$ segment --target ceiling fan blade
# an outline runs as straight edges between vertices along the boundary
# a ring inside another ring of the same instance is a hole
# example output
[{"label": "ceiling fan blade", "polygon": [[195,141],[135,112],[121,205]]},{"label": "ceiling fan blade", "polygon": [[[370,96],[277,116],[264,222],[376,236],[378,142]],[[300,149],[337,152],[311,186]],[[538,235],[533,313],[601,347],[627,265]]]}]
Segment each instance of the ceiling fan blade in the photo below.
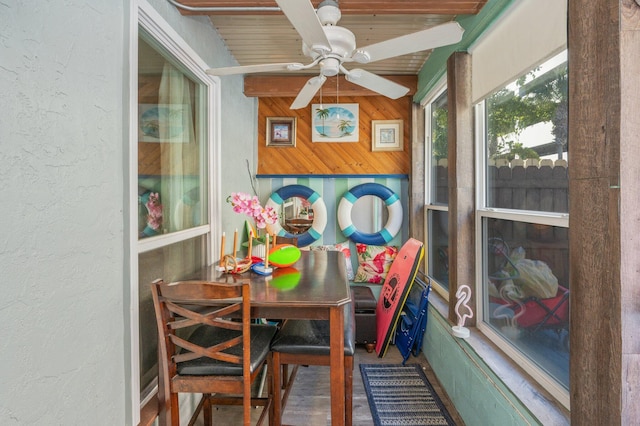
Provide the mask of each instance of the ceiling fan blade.
[{"label": "ceiling fan blade", "polygon": [[353,69],[345,73],[346,80],[381,94],[392,99],[397,99],[405,95],[409,92],[409,88],[403,86],[388,79],[379,76],[370,72],[360,69]]},{"label": "ceiling fan blade", "polygon": [[312,3],[308,0],[276,0],[277,4],[302,38],[304,44],[313,51],[321,52],[325,51],[327,52],[331,51],[331,45],[323,29],[323,27],[313,7]]},{"label": "ceiling fan blade", "polygon": [[298,109],[306,107],[326,80],[326,78],[323,74],[319,76],[313,77],[306,82],[302,89],[301,89],[293,103],[291,104],[290,109]]},{"label": "ceiling fan blade", "polygon": [[353,60],[362,63],[366,63],[385,59],[402,55],[435,48],[459,42],[462,38],[464,30],[457,22],[449,22],[425,30],[391,39],[364,47],[356,49],[352,56]]},{"label": "ceiling fan blade", "polygon": [[302,68],[304,64],[298,63],[275,63],[273,64],[252,65],[244,66],[225,67],[219,68],[213,68],[206,70],[207,74],[218,76],[264,72],[284,71],[297,70]]}]

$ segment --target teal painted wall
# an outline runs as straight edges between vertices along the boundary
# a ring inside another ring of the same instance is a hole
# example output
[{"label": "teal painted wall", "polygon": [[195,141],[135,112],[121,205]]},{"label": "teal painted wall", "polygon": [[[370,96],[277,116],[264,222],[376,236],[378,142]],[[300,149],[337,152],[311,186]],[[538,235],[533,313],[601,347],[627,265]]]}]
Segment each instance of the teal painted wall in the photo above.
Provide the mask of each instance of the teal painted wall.
[{"label": "teal painted wall", "polygon": [[422,350],[442,386],[467,426],[500,426],[537,425],[541,424],[492,371],[465,340],[453,337],[451,333],[451,326],[433,306],[429,306],[427,327],[423,342]]},{"label": "teal painted wall", "polygon": [[[466,341],[452,336],[450,323],[431,305],[428,311],[428,320],[422,350],[442,386],[467,426],[502,426],[537,425],[541,424],[526,407],[504,384]],[[514,3],[514,0],[489,0],[480,13],[474,16],[463,16],[456,20],[466,29],[463,39],[460,44],[435,49],[419,74],[418,90],[413,99],[418,103],[439,81],[446,74],[446,61],[454,51],[464,51],[480,37],[485,30]]]},{"label": "teal painted wall", "polygon": [[449,56],[456,51],[466,51],[484,32],[488,28],[516,1],[514,0],[488,0],[486,4],[477,15],[460,15],[456,20],[465,30],[462,40],[458,43],[454,45],[449,45],[435,49],[424,64],[418,75],[418,86],[417,91],[413,98],[415,102],[419,103],[426,94],[437,85],[446,72],[446,63]]}]

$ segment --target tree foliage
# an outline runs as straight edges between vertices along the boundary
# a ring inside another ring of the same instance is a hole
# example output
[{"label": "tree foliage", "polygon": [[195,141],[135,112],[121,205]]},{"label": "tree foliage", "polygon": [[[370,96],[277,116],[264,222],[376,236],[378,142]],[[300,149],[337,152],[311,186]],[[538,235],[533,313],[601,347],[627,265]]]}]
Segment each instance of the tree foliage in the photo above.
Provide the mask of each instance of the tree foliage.
[{"label": "tree foliage", "polygon": [[447,158],[448,154],[448,109],[446,104],[432,109],[432,125],[431,129],[432,145],[432,156],[436,161],[443,158]]},{"label": "tree foliage", "polygon": [[538,159],[539,155],[534,149],[525,147],[519,139],[523,130],[538,123],[549,122],[553,123],[553,133],[555,137],[555,143],[566,145],[567,68],[565,63],[541,75],[536,75],[539,70],[534,70],[517,80],[514,84],[502,89],[495,93],[486,100],[488,143],[489,157],[493,159],[504,158],[511,160],[517,157],[522,159],[533,158]]}]

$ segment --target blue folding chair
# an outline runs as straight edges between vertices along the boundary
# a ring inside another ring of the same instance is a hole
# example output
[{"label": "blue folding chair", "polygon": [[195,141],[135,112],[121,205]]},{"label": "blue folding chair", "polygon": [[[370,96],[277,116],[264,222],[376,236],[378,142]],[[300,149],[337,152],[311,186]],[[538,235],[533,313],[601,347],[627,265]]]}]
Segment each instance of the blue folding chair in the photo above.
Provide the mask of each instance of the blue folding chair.
[{"label": "blue folding chair", "polygon": [[428,298],[431,286],[420,279],[416,277],[406,301],[402,309],[401,316],[396,328],[395,343],[403,357],[403,366],[411,354],[417,356],[421,350],[422,342],[426,330],[427,320],[427,316]]}]

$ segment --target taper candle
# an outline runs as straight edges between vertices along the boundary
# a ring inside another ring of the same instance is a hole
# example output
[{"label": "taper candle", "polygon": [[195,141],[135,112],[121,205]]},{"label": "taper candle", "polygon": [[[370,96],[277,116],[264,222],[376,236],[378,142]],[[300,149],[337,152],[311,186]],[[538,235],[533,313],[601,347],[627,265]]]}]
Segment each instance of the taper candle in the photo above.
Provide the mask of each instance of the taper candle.
[{"label": "taper candle", "polygon": [[237,246],[238,231],[236,227],[234,234],[233,251],[232,255],[234,259],[236,258]]},{"label": "taper candle", "polygon": [[225,232],[222,232],[220,248],[220,258],[219,265],[222,266],[223,266],[224,262],[225,248]]},{"label": "taper candle", "polygon": [[269,265],[268,258],[269,252],[270,234],[268,233],[267,232],[266,239],[265,255],[264,260],[264,268],[267,269]]}]

